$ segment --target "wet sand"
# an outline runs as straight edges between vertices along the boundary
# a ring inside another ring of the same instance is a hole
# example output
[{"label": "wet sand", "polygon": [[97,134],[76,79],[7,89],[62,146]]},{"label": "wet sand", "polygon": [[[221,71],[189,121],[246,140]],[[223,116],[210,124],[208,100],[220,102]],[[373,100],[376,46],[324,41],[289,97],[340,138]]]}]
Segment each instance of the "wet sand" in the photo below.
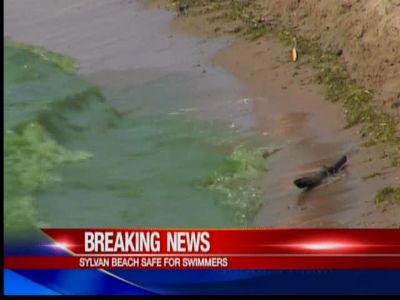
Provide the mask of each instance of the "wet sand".
[{"label": "wet sand", "polygon": [[[388,166],[388,161],[377,159],[378,149],[361,148],[356,128],[346,129],[341,107],[325,101],[321,87],[309,82],[314,70],[300,63],[294,64],[289,61],[289,51],[273,40],[263,40],[252,42],[239,39],[232,43],[232,38],[216,37],[214,28],[207,27],[204,20],[192,18],[173,20],[173,14],[157,9],[144,10],[136,1],[108,1],[104,0],[64,1],[43,0],[37,1],[23,1],[7,0],[5,4],[5,35],[17,41],[42,46],[48,49],[68,55],[76,59],[80,65],[79,72],[83,77],[105,89],[123,88],[154,81],[158,78],[180,73],[176,88],[185,86],[194,100],[189,103],[180,103],[176,109],[191,111],[199,118],[224,120],[227,126],[234,123],[233,130],[256,131],[268,143],[274,142],[281,145],[281,151],[268,158],[268,172],[262,182],[264,194],[262,208],[254,223],[258,227],[284,226],[309,227],[399,227],[400,213],[398,208],[377,209],[373,201],[373,196],[378,189],[400,180],[399,172]],[[292,181],[298,176],[335,160],[343,153],[348,154],[350,162],[346,172],[332,183],[303,194],[293,186]],[[361,178],[379,170],[385,175],[365,180]],[[112,105],[118,107],[129,105],[114,99]],[[243,98],[250,99],[243,105]],[[366,163],[371,157],[374,161]]]},{"label": "wet sand", "polygon": [[[378,189],[399,181],[399,171],[389,167],[389,163],[383,160],[367,163],[362,162],[371,157],[376,157],[376,149],[366,149],[362,147],[357,127],[347,129],[343,111],[340,105],[331,103],[324,99],[323,87],[310,82],[315,71],[311,67],[301,63],[293,64],[290,60],[289,50],[272,40],[263,40],[253,43],[239,39],[233,46],[219,53],[215,60],[233,72],[239,78],[246,82],[250,92],[255,99],[255,114],[259,130],[267,133],[269,138],[276,139],[282,142],[282,150],[269,159],[269,172],[264,181],[265,204],[256,221],[259,226],[333,227],[399,226],[400,209],[394,210],[394,215],[389,218],[387,214],[379,212],[373,203],[373,196]],[[314,171],[337,160],[343,154],[348,155],[349,165],[345,172],[328,184],[302,194],[292,183],[294,179],[310,171]],[[377,168],[388,172],[386,176],[365,181],[361,178],[370,174],[370,170]],[[374,221],[365,221],[363,214],[375,214]]]}]

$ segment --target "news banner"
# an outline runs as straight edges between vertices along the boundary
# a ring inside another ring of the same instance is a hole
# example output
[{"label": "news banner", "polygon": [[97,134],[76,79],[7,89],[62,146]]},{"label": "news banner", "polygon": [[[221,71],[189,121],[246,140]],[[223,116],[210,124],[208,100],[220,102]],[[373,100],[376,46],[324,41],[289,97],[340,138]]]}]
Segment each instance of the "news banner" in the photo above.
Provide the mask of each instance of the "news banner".
[{"label": "news banner", "polygon": [[269,293],[273,294],[300,293],[383,293],[394,294],[400,292],[398,281],[400,273],[400,231],[396,229],[204,229],[42,229],[45,238],[30,245],[29,250],[16,252],[9,249],[4,261],[6,270],[36,283],[54,292],[76,294],[167,294],[184,293],[188,294],[215,293],[231,294],[244,293]]}]

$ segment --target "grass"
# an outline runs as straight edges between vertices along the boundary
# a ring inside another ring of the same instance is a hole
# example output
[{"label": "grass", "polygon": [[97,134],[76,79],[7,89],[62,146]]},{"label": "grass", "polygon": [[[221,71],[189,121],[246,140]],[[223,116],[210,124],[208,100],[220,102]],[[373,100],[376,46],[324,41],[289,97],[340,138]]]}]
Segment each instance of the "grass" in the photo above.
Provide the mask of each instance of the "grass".
[{"label": "grass", "polygon": [[390,201],[397,202],[399,205],[400,203],[400,187],[394,187],[388,186],[378,191],[375,197],[375,203],[378,204],[379,204],[386,201]]}]

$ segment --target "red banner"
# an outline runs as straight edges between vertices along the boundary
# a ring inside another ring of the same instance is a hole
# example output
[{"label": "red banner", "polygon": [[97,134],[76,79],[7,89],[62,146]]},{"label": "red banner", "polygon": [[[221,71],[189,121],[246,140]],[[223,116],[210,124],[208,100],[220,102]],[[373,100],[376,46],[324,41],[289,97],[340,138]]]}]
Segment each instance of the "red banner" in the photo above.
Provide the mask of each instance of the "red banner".
[{"label": "red banner", "polygon": [[72,256],[30,257],[10,256],[5,259],[5,268],[46,269],[96,268],[113,269],[222,269],[400,269],[400,230],[396,229],[244,229],[226,229],[222,230],[212,229],[45,229],[44,232],[50,237],[49,245],[63,250]]},{"label": "red banner", "polygon": [[[132,254],[136,253],[147,254],[175,254],[182,253],[235,254],[339,254],[347,254],[351,253],[364,254],[400,254],[400,230],[396,229],[256,229],[252,230],[228,229],[221,230],[213,229],[154,229],[150,230],[132,229],[44,229],[43,231],[56,242],[65,244],[74,254]],[[84,246],[94,246],[94,242],[97,246],[86,250]]]}]

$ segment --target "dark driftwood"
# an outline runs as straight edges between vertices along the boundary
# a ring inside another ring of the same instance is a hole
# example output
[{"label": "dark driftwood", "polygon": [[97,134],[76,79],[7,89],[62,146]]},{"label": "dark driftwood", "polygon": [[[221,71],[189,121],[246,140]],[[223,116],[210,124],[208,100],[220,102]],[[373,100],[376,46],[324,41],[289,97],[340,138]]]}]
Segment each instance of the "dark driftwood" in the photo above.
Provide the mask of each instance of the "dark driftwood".
[{"label": "dark driftwood", "polygon": [[298,188],[303,189],[309,190],[321,184],[328,176],[333,175],[337,173],[344,168],[345,165],[347,161],[347,158],[344,154],[337,162],[332,165],[327,167],[323,167],[321,171],[300,178],[295,180],[294,183]]}]

